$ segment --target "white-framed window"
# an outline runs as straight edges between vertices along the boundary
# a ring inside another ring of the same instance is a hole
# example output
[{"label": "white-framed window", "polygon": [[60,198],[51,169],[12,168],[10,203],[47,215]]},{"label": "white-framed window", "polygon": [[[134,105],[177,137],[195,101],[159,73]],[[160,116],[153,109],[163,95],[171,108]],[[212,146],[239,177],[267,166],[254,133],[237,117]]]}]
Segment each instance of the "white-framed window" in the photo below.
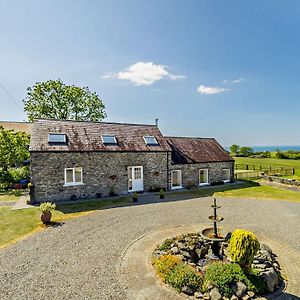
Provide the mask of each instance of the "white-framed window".
[{"label": "white-framed window", "polygon": [[64,176],[65,178],[64,185],[67,186],[75,185],[79,185],[83,184],[82,171],[82,167],[77,167],[73,168],[65,168],[65,172]]},{"label": "white-framed window", "polygon": [[49,133],[48,136],[48,142],[51,143],[66,143],[66,135],[61,133]]},{"label": "white-framed window", "polygon": [[204,185],[208,185],[209,184],[208,177],[208,169],[199,169],[199,184],[200,186]]},{"label": "white-framed window", "polygon": [[171,171],[171,189],[177,189],[182,188],[182,174],[181,170],[173,170],[175,171]]},{"label": "white-framed window", "polygon": [[101,136],[103,144],[109,144],[113,145],[117,144],[117,141],[115,136],[114,135],[106,134]]},{"label": "white-framed window", "polygon": [[158,145],[158,143],[157,139],[153,136],[145,136],[143,137],[146,144],[149,145]]},{"label": "white-framed window", "polygon": [[227,169],[223,169],[223,182],[226,183],[230,182],[231,180],[231,173],[230,169],[226,168]]}]

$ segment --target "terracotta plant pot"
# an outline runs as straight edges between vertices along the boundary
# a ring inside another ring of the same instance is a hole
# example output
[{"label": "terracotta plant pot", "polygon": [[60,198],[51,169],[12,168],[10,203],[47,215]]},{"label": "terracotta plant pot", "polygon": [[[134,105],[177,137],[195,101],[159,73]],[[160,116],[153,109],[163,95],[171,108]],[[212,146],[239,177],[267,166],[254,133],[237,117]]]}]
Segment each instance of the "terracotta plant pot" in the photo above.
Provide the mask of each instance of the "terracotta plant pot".
[{"label": "terracotta plant pot", "polygon": [[45,224],[49,223],[51,219],[52,215],[53,214],[49,211],[50,212],[46,212],[42,213],[41,217],[41,221]]}]

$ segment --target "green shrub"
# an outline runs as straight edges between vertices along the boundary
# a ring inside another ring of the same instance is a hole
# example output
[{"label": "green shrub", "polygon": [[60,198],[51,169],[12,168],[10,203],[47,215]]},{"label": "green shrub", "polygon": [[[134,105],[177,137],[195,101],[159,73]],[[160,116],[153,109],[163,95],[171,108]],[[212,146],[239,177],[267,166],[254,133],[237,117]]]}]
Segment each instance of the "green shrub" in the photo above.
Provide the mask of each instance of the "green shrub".
[{"label": "green shrub", "polygon": [[203,280],[202,275],[201,273],[197,272],[194,268],[189,265],[185,264],[182,262],[175,266],[173,270],[166,275],[165,281],[172,286],[178,291],[181,291],[184,286],[186,286],[190,288],[194,291],[195,291],[201,288]]},{"label": "green shrub", "polygon": [[39,210],[43,213],[50,212],[51,210],[55,210],[56,206],[53,202],[53,204],[49,202],[43,202],[45,203],[41,203],[39,207]]},{"label": "green shrub", "polygon": [[10,168],[8,172],[11,178],[11,182],[14,183],[19,183],[21,179],[28,179],[29,177],[29,168],[26,166],[19,168]]},{"label": "green shrub", "polygon": [[163,198],[165,194],[164,190],[162,189],[160,189],[159,194],[161,198]]},{"label": "green shrub", "polygon": [[159,276],[164,280],[165,280],[166,276],[174,269],[176,265],[180,263],[180,259],[177,257],[173,255],[163,255],[158,259],[154,260],[154,265],[156,269]]},{"label": "green shrub", "polygon": [[171,249],[171,244],[173,243],[174,239],[167,239],[159,246],[159,250],[162,251],[167,251]]},{"label": "green shrub", "polygon": [[243,282],[248,288],[248,290],[252,291],[255,293],[262,294],[266,292],[266,285],[257,272],[250,270],[245,270],[241,268],[241,266],[235,263],[226,264],[220,263],[213,263],[208,266],[205,274],[204,281],[204,289],[208,284],[212,284],[216,286],[223,297],[224,296],[230,298],[232,294],[231,284],[239,281]]},{"label": "green shrub", "polygon": [[202,274],[198,272],[192,267],[188,265],[183,262],[177,257],[173,255],[164,255],[154,261],[154,266],[158,274],[163,280],[165,282],[169,284],[179,291],[185,286],[190,287],[194,291],[198,290],[201,288],[203,280]]},{"label": "green shrub", "polygon": [[252,233],[248,231],[241,229],[236,229],[232,234],[229,245],[230,256],[231,256],[232,261],[238,263],[241,267],[246,268],[250,268],[251,265],[254,259],[255,254],[256,254],[259,249],[260,246],[258,241],[255,235]]}]

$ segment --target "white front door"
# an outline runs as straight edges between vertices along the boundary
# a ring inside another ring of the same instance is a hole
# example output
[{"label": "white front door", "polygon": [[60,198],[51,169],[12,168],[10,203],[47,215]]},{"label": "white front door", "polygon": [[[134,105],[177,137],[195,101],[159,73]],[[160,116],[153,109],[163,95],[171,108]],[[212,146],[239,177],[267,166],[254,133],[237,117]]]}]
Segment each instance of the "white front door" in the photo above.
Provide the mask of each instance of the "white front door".
[{"label": "white front door", "polygon": [[143,179],[143,167],[141,166],[130,166],[132,167],[128,167],[128,191],[131,192],[138,191],[142,191],[144,190]]}]

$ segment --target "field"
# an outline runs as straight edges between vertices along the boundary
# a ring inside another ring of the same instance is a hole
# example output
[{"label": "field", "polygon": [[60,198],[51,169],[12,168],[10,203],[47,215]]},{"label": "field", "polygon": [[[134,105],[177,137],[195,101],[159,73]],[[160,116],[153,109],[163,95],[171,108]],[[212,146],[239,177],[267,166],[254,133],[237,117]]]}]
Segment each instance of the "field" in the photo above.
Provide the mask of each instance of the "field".
[{"label": "field", "polygon": [[261,165],[263,169],[264,168],[269,168],[270,166],[273,168],[278,168],[283,167],[290,168],[294,168],[296,177],[295,179],[300,178],[300,160],[279,159],[271,158],[257,158],[239,157],[235,157],[235,163],[238,164],[242,164],[255,165],[258,169]]}]

